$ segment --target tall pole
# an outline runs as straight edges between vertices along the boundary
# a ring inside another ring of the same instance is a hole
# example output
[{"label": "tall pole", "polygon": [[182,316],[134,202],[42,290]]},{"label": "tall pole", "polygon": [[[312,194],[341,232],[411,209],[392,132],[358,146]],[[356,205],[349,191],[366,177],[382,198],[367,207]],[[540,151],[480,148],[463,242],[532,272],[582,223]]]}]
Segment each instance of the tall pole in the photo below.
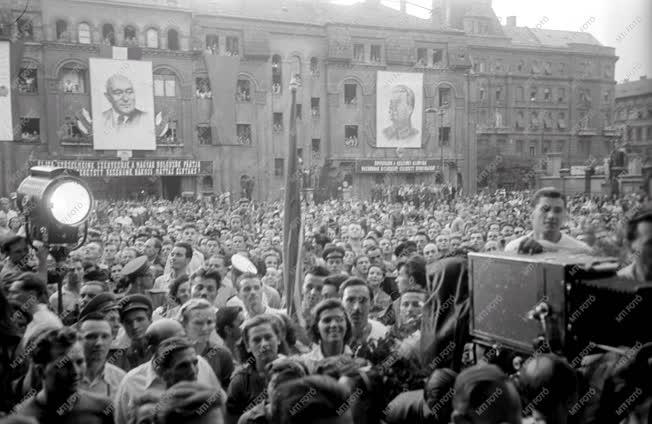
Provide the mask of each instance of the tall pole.
[{"label": "tall pole", "polygon": [[294,297],[295,284],[297,273],[297,264],[299,260],[299,241],[301,226],[300,195],[300,183],[301,175],[298,171],[297,160],[296,102],[296,92],[301,83],[300,75],[294,74],[290,83],[291,95],[290,128],[289,135],[289,146],[285,190],[284,217],[284,256],[283,260],[284,266],[284,284],[287,309],[290,316],[295,312]]}]

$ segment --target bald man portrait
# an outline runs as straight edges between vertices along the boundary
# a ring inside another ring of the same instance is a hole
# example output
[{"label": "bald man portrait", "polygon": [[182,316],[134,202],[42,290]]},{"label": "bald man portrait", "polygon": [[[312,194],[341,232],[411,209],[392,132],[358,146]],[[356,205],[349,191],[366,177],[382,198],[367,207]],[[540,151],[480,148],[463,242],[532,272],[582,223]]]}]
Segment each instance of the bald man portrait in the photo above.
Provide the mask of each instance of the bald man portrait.
[{"label": "bald man portrait", "polygon": [[411,118],[415,107],[415,94],[413,90],[407,86],[401,84],[392,88],[389,110],[389,115],[392,125],[382,130],[387,140],[406,141],[419,134],[419,130],[412,126]]},{"label": "bald man portrait", "polygon": [[124,129],[133,129],[141,126],[141,120],[145,118],[147,113],[136,108],[136,96],[133,84],[129,78],[119,74],[115,74],[107,79],[105,95],[112,107],[102,113],[105,131],[114,131],[119,132]]}]

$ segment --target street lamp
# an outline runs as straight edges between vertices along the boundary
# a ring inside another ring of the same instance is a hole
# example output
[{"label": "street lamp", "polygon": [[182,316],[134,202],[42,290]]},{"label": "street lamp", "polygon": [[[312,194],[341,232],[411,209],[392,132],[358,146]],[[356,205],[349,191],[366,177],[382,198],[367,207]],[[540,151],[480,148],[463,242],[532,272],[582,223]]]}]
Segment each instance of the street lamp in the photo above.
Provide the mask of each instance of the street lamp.
[{"label": "street lamp", "polygon": [[93,197],[87,185],[79,176],[79,172],[68,169],[52,167],[32,167],[30,171],[30,175],[22,181],[17,190],[18,207],[25,218],[26,237],[30,245],[34,239],[40,241],[49,247],[63,246],[77,248],[85,242],[88,225],[85,226],[82,241],[79,233],[80,227],[87,222],[93,208]]},{"label": "street lamp", "polygon": [[442,108],[438,109],[433,107],[428,107],[430,108],[425,109],[424,113],[437,114],[440,116],[440,124],[439,128],[437,132],[438,136],[437,136],[440,148],[440,167],[441,183],[445,182],[444,181],[444,177],[443,170],[444,166],[443,143],[442,135],[443,121],[443,117],[446,110]]}]

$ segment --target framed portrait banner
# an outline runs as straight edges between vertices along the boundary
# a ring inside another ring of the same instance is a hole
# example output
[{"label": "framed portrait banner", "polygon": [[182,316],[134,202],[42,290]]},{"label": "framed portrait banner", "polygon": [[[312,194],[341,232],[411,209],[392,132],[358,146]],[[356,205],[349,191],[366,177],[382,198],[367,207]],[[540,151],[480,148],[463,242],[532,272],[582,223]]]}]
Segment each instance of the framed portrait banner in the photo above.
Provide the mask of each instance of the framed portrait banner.
[{"label": "framed portrait banner", "polygon": [[422,147],[423,101],[423,73],[398,72],[378,71],[377,77],[376,132],[377,136],[376,147],[381,148],[413,148],[417,149]]},{"label": "framed portrait banner", "polygon": [[151,62],[126,60],[93,58],[89,59],[92,113],[93,143],[95,150],[155,150],[156,146],[154,118],[153,81],[152,66]]}]

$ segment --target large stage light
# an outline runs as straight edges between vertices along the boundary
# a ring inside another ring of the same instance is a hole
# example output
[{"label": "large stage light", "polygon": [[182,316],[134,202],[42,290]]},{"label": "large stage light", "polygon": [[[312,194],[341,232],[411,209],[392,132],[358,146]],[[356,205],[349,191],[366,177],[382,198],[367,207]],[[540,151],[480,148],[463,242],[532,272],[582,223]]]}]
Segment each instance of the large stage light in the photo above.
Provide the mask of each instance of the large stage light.
[{"label": "large stage light", "polygon": [[32,167],[29,175],[18,187],[17,194],[18,206],[25,217],[26,227],[26,234],[29,241],[37,240],[49,245],[79,246],[86,240],[87,224],[82,230],[81,226],[86,223],[92,211],[93,205],[93,197],[86,183],[80,178],[77,171],[62,168],[48,167]]}]

